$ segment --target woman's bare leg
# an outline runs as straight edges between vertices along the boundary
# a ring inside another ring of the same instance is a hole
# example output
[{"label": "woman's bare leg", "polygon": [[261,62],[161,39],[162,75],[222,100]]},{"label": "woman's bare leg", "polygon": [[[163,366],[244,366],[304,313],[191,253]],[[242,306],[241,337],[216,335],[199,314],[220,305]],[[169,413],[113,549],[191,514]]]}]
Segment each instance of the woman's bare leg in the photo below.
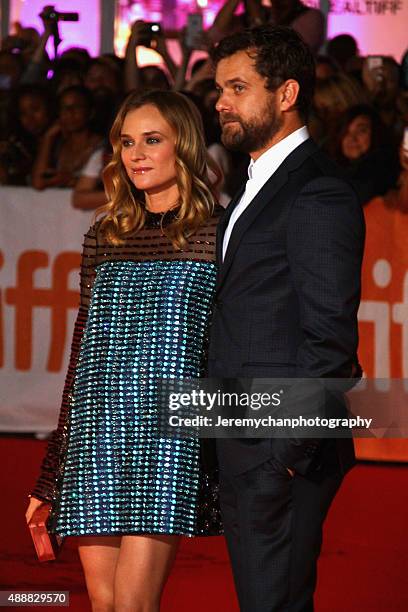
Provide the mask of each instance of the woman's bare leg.
[{"label": "woman's bare leg", "polygon": [[121,536],[91,536],[78,538],[78,549],[81,562],[83,567],[89,598],[91,602],[93,612],[114,612],[114,588],[116,567],[122,538]]},{"label": "woman's bare leg", "polygon": [[162,593],[175,558],[180,540],[180,536],[166,536],[143,535],[139,536],[123,536],[116,568],[114,592],[114,612],[159,612]]}]

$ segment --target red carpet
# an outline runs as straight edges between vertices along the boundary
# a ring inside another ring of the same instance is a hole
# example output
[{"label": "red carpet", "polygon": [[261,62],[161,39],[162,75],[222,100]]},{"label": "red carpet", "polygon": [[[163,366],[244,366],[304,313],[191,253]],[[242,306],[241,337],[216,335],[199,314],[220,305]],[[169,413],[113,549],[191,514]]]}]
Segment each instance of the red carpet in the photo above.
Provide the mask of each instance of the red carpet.
[{"label": "red carpet", "polygon": [[[406,612],[408,608],[408,590],[406,578],[408,565],[408,531],[406,518],[408,505],[408,467],[395,465],[374,465],[364,464],[356,467],[348,476],[330,511],[325,530],[325,541],[319,567],[319,579],[315,612]],[[30,439],[1,437],[0,441],[1,489],[2,493],[1,516],[0,589],[51,590],[70,590],[70,611],[87,612],[89,607],[74,542],[67,542],[58,563],[37,564],[24,518],[26,495],[35,479],[44,450],[44,443]],[[184,540],[173,574],[166,589],[162,608],[163,612],[238,612],[223,538]],[[62,608],[48,607],[48,611]]]}]

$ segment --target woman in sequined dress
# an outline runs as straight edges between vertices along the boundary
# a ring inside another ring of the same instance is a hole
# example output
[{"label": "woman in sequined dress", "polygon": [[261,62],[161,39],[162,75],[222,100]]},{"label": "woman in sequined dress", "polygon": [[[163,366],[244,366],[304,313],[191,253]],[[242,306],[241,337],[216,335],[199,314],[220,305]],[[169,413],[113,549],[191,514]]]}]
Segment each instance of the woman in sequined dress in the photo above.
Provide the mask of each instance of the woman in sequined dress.
[{"label": "woman in sequined dress", "polygon": [[51,439],[27,512],[27,521],[42,502],[51,504],[49,529],[62,536],[78,536],[80,556],[93,609],[156,612],[181,535],[215,535],[221,533],[215,482],[202,468],[199,440],[161,438],[157,429],[158,406],[156,385],[159,378],[199,377],[205,374],[205,348],[215,280],[215,235],[219,211],[206,171],[213,165],[206,152],[200,116],[192,103],[183,95],[170,92],[150,92],[142,95],[130,94],[120,110],[111,130],[113,157],[103,173],[108,200],[104,216],[86,233],[81,268],[81,303],[75,329],[58,428]]}]

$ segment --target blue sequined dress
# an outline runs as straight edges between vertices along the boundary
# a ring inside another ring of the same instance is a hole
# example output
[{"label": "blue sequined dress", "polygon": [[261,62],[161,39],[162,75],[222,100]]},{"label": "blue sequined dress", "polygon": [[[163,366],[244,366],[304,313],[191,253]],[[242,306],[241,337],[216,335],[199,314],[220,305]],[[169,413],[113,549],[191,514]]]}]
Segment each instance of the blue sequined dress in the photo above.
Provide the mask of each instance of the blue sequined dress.
[{"label": "blue sequined dress", "polygon": [[190,239],[188,250],[176,251],[161,230],[162,216],[148,213],[145,227],[120,247],[108,246],[98,235],[98,224],[85,237],[81,284],[81,305],[74,337],[72,354],[58,430],[50,442],[41,475],[33,494],[52,501],[50,529],[63,536],[79,535],[156,534],[211,535],[221,532],[215,476],[203,469],[200,440],[160,438],[158,424],[157,379],[197,377],[204,375],[207,334],[216,275],[215,260],[215,232],[218,213]]}]

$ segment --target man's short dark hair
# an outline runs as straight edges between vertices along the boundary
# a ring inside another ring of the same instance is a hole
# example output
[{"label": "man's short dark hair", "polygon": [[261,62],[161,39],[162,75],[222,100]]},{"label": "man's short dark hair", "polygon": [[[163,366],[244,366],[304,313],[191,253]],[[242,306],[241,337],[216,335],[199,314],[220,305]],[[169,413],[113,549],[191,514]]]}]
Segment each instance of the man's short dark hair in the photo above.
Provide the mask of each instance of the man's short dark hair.
[{"label": "man's short dark hair", "polygon": [[240,51],[248,51],[249,56],[254,58],[255,68],[259,75],[266,78],[266,89],[274,91],[289,78],[297,81],[300,87],[296,107],[302,118],[307,119],[313,98],[315,79],[315,62],[312,52],[299,35],[292,28],[280,26],[261,26],[240,32],[224,38],[212,51],[211,57],[215,67],[223,59],[227,58]]}]

